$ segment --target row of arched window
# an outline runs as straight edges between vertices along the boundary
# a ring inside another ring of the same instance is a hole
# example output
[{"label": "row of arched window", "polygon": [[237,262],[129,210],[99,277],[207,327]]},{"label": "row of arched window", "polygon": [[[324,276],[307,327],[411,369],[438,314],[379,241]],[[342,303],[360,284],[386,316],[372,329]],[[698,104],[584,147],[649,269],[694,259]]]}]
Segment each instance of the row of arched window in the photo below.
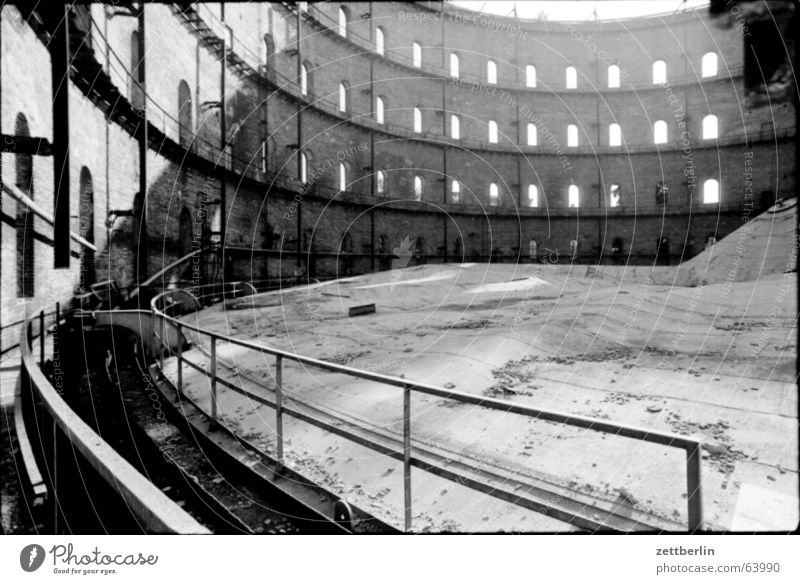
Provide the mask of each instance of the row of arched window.
[{"label": "row of arched window", "polygon": [[[718,73],[718,54],[712,51],[707,53],[702,57],[700,66],[702,78],[715,77]],[[652,84],[657,85],[667,84],[667,63],[663,60],[656,60],[652,66]],[[621,72],[619,65],[613,64],[607,68],[607,87],[612,88],[620,88]],[[486,61],[486,74],[485,79],[487,84],[498,84],[498,63],[492,59]],[[375,51],[380,55],[385,55],[386,37],[386,30],[378,25],[375,30]],[[578,73],[576,67],[568,66],[565,70],[565,88],[570,89],[578,89]],[[338,13],[338,34],[346,38],[349,15],[346,7],[341,6]],[[414,40],[411,45],[411,58],[412,66],[416,68],[422,68],[422,46]],[[453,52],[449,53],[449,76],[456,78],[460,78],[460,59],[458,53]],[[536,70],[535,65],[525,65],[525,87],[535,88],[537,83]]]},{"label": "row of arched window", "polygon": [[[31,298],[35,296],[35,284],[36,268],[34,243],[37,238],[33,212],[24,202],[17,202],[16,216],[14,225],[16,233],[16,295],[20,298]],[[84,165],[80,171],[78,201],[78,234],[87,241],[94,242],[94,187],[91,171]],[[14,158],[16,187],[32,200],[35,196],[34,173],[34,157],[27,153],[15,153]],[[95,280],[94,255],[93,251],[81,245],[80,260],[80,286],[86,290]],[[21,111],[15,118],[15,137],[31,137],[27,118]]]},{"label": "row of arched window", "polygon": [[[714,179],[708,179],[703,184],[703,203],[710,204],[719,203],[719,182]],[[350,184],[349,168],[345,162],[339,162],[337,169],[337,191],[346,193]],[[413,200],[421,201],[425,193],[425,179],[419,175],[415,175],[413,181]],[[527,190],[527,206],[535,208],[540,206],[539,189],[535,184],[529,184]],[[385,197],[387,181],[385,170],[378,170],[375,175],[376,195]],[[568,187],[568,208],[580,208],[580,188],[573,184]],[[308,161],[307,156],[302,150],[299,154],[299,179],[305,184],[308,180]],[[621,187],[617,184],[611,184],[609,190],[609,206],[618,207],[621,203]],[[452,179],[450,189],[450,202],[454,204],[460,203],[462,190],[461,184],[458,180]],[[496,206],[500,204],[500,191],[497,183],[491,182],[488,189],[489,205]]]},{"label": "row of arched window", "polygon": [[[707,140],[719,138],[718,117],[710,114],[702,118],[702,139]],[[653,144],[663,144],[669,141],[667,121],[657,120],[653,125]],[[611,123],[608,128],[608,147],[622,146],[622,133],[621,126],[617,123]],[[379,124],[385,124],[386,99],[379,95],[376,99],[375,114],[375,121]],[[423,133],[423,120],[421,108],[415,106],[412,110],[412,128],[415,133]],[[570,123],[567,127],[567,146],[576,147],[580,145],[578,126]],[[538,129],[534,123],[528,123],[526,129],[526,145],[531,146],[538,146]],[[461,139],[459,116],[451,113],[450,118],[449,134],[451,139]],[[487,124],[489,143],[498,143],[498,127],[496,121],[490,120]],[[340,87],[340,111],[346,111],[348,90],[343,83]]]}]

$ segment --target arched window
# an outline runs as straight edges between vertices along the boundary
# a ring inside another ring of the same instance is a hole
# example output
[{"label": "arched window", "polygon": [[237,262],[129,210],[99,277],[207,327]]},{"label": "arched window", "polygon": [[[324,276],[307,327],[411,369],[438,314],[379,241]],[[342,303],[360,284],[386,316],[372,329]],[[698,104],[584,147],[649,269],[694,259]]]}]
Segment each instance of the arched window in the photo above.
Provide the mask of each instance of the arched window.
[{"label": "arched window", "polygon": [[666,63],[662,60],[658,60],[653,63],[652,68],[652,84],[665,84],[667,81],[667,68]]},{"label": "arched window", "polygon": [[[92,174],[86,166],[81,167],[79,183],[80,188],[79,199],[79,235],[90,243],[94,243],[94,192]],[[91,285],[95,283],[95,274],[94,253],[91,249],[81,246],[80,259],[81,264],[80,281],[81,289],[88,290]]]},{"label": "arched window", "polygon": [[709,179],[704,182],[703,189],[703,203],[710,204],[719,203],[720,199],[720,195],[719,182],[714,179]]},{"label": "arched window", "polygon": [[380,55],[385,55],[385,36],[384,31],[382,27],[376,27],[376,36],[375,40],[376,48],[376,52]]},{"label": "arched window", "polygon": [[421,201],[424,193],[424,182],[421,176],[418,175],[414,177],[414,200]]},{"label": "arched window", "polygon": [[308,165],[308,161],[306,153],[300,151],[298,162],[298,178],[302,183],[306,183],[308,177],[307,173]]},{"label": "arched window", "polygon": [[701,75],[703,78],[716,76],[718,73],[718,58],[716,52],[709,52],[702,57],[701,66]]},{"label": "arched window", "polygon": [[526,87],[530,87],[532,88],[536,87],[537,80],[536,75],[536,68],[532,65],[526,65]]},{"label": "arched window", "polygon": [[414,67],[420,68],[422,65],[422,50],[420,44],[416,42],[412,42],[412,63]]},{"label": "arched window", "polygon": [[309,79],[309,69],[306,63],[302,63],[300,70],[300,86],[301,94],[305,96],[308,95]]},{"label": "arched window", "polygon": [[[29,298],[34,296],[35,269],[34,258],[34,215],[26,204],[18,201],[16,215],[16,253],[17,297]],[[15,181],[18,188],[32,199],[34,195],[33,174],[33,157],[29,154],[17,153],[14,158],[15,162]],[[15,135],[21,137],[30,137],[30,132],[25,114],[20,113],[16,116],[15,127]]]},{"label": "arched window", "polygon": [[385,116],[385,104],[384,100],[382,96],[378,96],[376,99],[375,117],[377,124],[384,124]]},{"label": "arched window", "polygon": [[490,183],[489,190],[489,202],[491,206],[497,206],[499,203],[499,189],[497,183]]},{"label": "arched window", "polygon": [[460,74],[459,65],[459,59],[458,55],[454,53],[450,53],[450,77],[458,78]]},{"label": "arched window", "polygon": [[455,180],[452,180],[451,185],[451,203],[456,204],[460,202],[461,198],[461,187],[459,181]]},{"label": "arched window", "polygon": [[265,73],[270,74],[274,69],[274,60],[275,46],[271,34],[265,34],[263,38],[263,46],[264,50],[263,61]]},{"label": "arched window", "polygon": [[621,200],[621,187],[617,184],[611,184],[609,190],[609,201],[610,207],[619,207]]},{"label": "arched window", "polygon": [[568,147],[577,147],[579,144],[579,138],[578,127],[573,124],[569,124],[567,130],[567,143]]},{"label": "arched window", "polygon": [[452,114],[450,117],[450,121],[451,139],[460,139],[460,120],[457,115]]},{"label": "arched window", "polygon": [[413,131],[416,133],[422,133],[422,114],[420,109],[416,107],[413,110]]},{"label": "arched window", "polygon": [[490,59],[487,63],[487,84],[497,84],[497,66],[495,62]]},{"label": "arched window", "polygon": [[496,122],[492,121],[489,121],[488,125],[489,139],[489,143],[498,143],[498,128]]},{"label": "arched window", "polygon": [[612,123],[609,127],[609,146],[621,146],[621,129],[620,125],[616,123]]},{"label": "arched window", "polygon": [[338,170],[338,188],[339,192],[346,192],[348,184],[347,167],[344,162],[340,162]]},{"label": "arched window", "polygon": [[580,204],[579,192],[579,188],[575,185],[570,185],[568,192],[568,206],[571,208],[578,208]]},{"label": "arched window", "polygon": [[131,57],[130,70],[131,71],[129,93],[131,104],[134,109],[140,110],[144,108],[144,94],[138,82],[139,68],[141,59],[140,55],[139,38],[139,34],[136,29],[131,33],[130,42],[130,53]]},{"label": "arched window", "polygon": [[191,214],[188,208],[184,206],[180,214],[179,221],[178,254],[179,259],[180,258],[184,257],[191,252],[192,242],[193,237],[192,228],[193,227]]},{"label": "arched window", "polygon": [[566,89],[577,89],[577,72],[575,68],[569,65],[566,69]]},{"label": "arched window", "polygon": [[531,207],[538,207],[539,205],[538,186],[531,184],[528,187],[528,205]]},{"label": "arched window", "polygon": [[385,194],[385,173],[379,170],[376,175],[376,190],[377,194],[381,196]]},{"label": "arched window", "polygon": [[192,123],[193,119],[191,90],[185,80],[180,80],[178,88],[178,95],[179,145],[187,147],[191,144],[193,133]]},{"label": "arched window", "polygon": [[659,120],[654,123],[654,144],[660,144],[667,143],[668,139],[668,129],[667,124],[664,120]]},{"label": "arched window", "polygon": [[702,123],[702,135],[703,139],[718,139],[718,120],[717,116],[713,115],[708,115],[703,118]]},{"label": "arched window", "polygon": [[348,108],[348,98],[349,88],[345,82],[340,82],[339,86],[338,95],[338,108],[339,112],[346,112]]},{"label": "arched window", "polygon": [[620,88],[620,68],[616,65],[610,65],[608,68],[608,88]]},{"label": "arched window", "polygon": [[532,123],[527,123],[527,146],[537,146],[538,138],[538,134],[536,125]]},{"label": "arched window", "polygon": [[343,6],[338,9],[338,34],[343,37],[347,37],[348,16],[347,9]]}]

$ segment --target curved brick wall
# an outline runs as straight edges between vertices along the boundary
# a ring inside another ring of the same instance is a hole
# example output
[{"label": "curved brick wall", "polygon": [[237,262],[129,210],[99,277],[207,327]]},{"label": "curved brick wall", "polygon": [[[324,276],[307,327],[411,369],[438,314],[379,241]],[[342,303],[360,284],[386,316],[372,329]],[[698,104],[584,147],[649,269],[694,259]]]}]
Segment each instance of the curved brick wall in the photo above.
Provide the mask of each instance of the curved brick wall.
[{"label": "curved brick wall", "polygon": [[[737,227],[765,190],[787,195],[794,190],[793,128],[781,128],[792,113],[787,100],[750,108],[745,94],[742,29],[718,27],[704,12],[601,23],[522,22],[420,3],[348,3],[347,39],[337,33],[339,4],[313,4],[298,16],[293,5],[243,3],[226,5],[223,26],[218,4],[183,10],[165,5],[146,6],[147,121],[164,134],[172,149],[152,145],[148,155],[147,237],[149,274],[191,248],[201,221],[213,222],[223,163],[227,166],[227,244],[236,248],[236,276],[255,279],[305,273],[319,275],[387,268],[394,248],[407,236],[417,248],[416,262],[527,256],[530,238],[568,259],[571,240],[578,241],[581,261],[610,260],[612,239],[620,238],[631,262],[652,262],[657,238],[669,237],[673,259],[701,251],[708,236],[722,237]],[[116,122],[106,123],[109,105],[87,99],[86,91],[71,88],[73,200],[76,232],[80,168],[88,167],[94,180],[94,235],[99,247],[98,278],[112,276],[125,285],[133,281],[132,255],[138,240],[136,218],[121,218],[106,232],[106,211],[132,209],[138,186],[137,140]],[[27,114],[31,135],[52,139],[48,52],[14,7],[2,11],[3,133],[12,134],[16,112]],[[92,5],[88,27],[92,52],[122,97],[136,106],[141,100],[131,79],[136,19]],[[220,40],[231,39],[226,78],[226,118],[230,161],[220,155]],[[60,281],[60,295],[79,280],[76,267],[66,279],[50,268],[52,248],[37,240],[36,261],[42,265],[41,279]],[[52,162],[35,156],[36,201],[52,207]],[[7,221],[3,233],[3,265],[14,266],[14,231]],[[720,182],[720,204],[703,203],[702,183],[712,177]],[[14,303],[14,270],[3,270],[3,309]],[[701,78],[701,60],[710,50],[718,54],[718,74]],[[703,117],[718,116],[719,139],[702,139]],[[652,63],[665,61],[667,84],[652,84]],[[667,122],[667,142],[653,144],[654,121]],[[607,67],[613,64],[620,68],[620,88],[608,88]],[[13,155],[3,154],[3,180],[11,180],[16,165]],[[655,185],[661,180],[670,188],[667,204],[656,203]],[[612,183],[622,188],[622,206],[610,207],[609,193]],[[622,145],[609,147],[609,124],[621,127]],[[338,111],[340,82],[347,84],[347,111]],[[568,147],[567,125],[577,126],[579,146]],[[566,67],[576,69],[577,89],[566,89]],[[347,166],[346,190],[339,193],[338,163]],[[487,82],[487,60],[497,63],[497,84]],[[376,27],[384,31],[384,55],[375,53]],[[460,117],[460,138],[451,139],[450,115]],[[571,185],[579,189],[580,208],[568,208]],[[450,52],[459,56],[459,79],[450,76]],[[375,122],[376,97],[385,102],[384,123]],[[299,179],[299,151],[306,155],[306,186]],[[536,67],[536,87],[526,87],[526,66]],[[529,207],[528,185],[538,188],[539,207]],[[527,144],[527,124],[537,127],[537,146]],[[301,65],[308,70],[306,96],[298,84]],[[488,121],[497,123],[498,143],[489,143]],[[411,62],[414,42],[422,49],[420,67]],[[414,108],[420,108],[422,132],[413,131]],[[423,181],[421,201],[414,201],[415,176]],[[450,197],[453,179],[461,185],[459,203]],[[383,173],[384,193],[378,193],[377,170]],[[490,200],[490,182],[497,185],[497,201]]]}]

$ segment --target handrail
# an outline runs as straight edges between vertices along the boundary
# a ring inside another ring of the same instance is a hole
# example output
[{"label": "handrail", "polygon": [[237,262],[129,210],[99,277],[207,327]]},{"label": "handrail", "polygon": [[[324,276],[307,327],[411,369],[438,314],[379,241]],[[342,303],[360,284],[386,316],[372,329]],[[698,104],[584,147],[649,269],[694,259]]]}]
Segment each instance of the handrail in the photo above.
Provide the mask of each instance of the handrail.
[{"label": "handrail", "polygon": [[[105,481],[108,485],[118,493],[141,522],[148,530],[158,533],[182,533],[205,534],[210,532],[147,479],[95,432],[64,400],[39,368],[32,353],[34,341],[28,327],[33,319],[29,319],[20,328],[21,371],[24,383],[29,382],[31,391],[36,393],[55,423],[74,447]],[[44,351],[45,330],[40,336],[42,355]],[[44,313],[37,316],[42,323]]]},{"label": "handrail", "polygon": [[[442,398],[533,418],[670,447],[683,449],[686,453],[687,485],[688,529],[692,532],[703,529],[701,466],[701,442],[696,438],[611,422],[604,420],[518,404],[510,403],[500,400],[447,389],[398,377],[372,372],[334,363],[210,331],[170,316],[158,309],[157,302],[161,294],[151,300],[151,308],[155,315],[176,326],[209,337],[211,341],[211,366],[212,404],[216,404],[216,389],[217,385],[216,364],[217,357],[216,344],[220,341],[276,357],[276,363],[276,426],[278,430],[278,454],[282,458],[283,436],[281,430],[283,413],[289,411],[282,407],[282,363],[284,359],[320,369],[403,389],[403,420],[404,448],[402,452],[394,452],[394,456],[402,456],[405,474],[405,523],[407,532],[411,529],[411,466],[421,466],[421,462],[411,457],[410,401],[412,392]],[[182,352],[178,351],[178,374],[181,381]],[[316,423],[306,415],[305,420]],[[375,448],[375,443],[365,445]]]},{"label": "handrail", "polygon": [[[0,186],[2,190],[6,190],[12,197],[30,209],[31,212],[37,215],[52,226],[54,223],[54,216],[40,207],[28,196],[15,185],[9,182],[1,182]],[[94,244],[70,230],[69,234],[70,238],[84,247],[96,252],[97,248]]]}]

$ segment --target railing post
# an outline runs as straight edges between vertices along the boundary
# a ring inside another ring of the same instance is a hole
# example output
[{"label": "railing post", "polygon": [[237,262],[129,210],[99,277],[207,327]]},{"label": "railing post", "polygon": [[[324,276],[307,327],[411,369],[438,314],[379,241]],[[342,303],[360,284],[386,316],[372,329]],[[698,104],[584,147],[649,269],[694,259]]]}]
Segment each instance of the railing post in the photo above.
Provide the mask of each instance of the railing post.
[{"label": "railing post", "polygon": [[276,355],[276,432],[277,454],[278,461],[282,464],[284,463],[284,450],[283,427],[282,371],[282,355]]},{"label": "railing post", "polygon": [[176,322],[177,340],[177,388],[179,395],[182,394],[183,381],[182,370],[182,328],[180,322]]},{"label": "railing post", "polygon": [[686,449],[687,463],[687,490],[688,512],[688,528],[689,532],[702,531],[703,527],[702,482],[702,471],[701,447],[700,443],[696,443],[695,445]]},{"label": "railing post", "polygon": [[39,316],[39,321],[40,349],[40,367],[44,365],[45,359],[45,317],[44,310],[41,310]]},{"label": "railing post", "polygon": [[53,337],[53,349],[54,359],[55,361],[55,356],[59,351],[58,342],[59,326],[61,314],[60,313],[60,303],[56,301],[55,310],[55,333]]},{"label": "railing post", "polygon": [[212,336],[211,339],[210,356],[211,364],[210,362],[211,385],[211,407],[212,417],[215,421],[218,415],[217,408],[217,390],[216,367],[216,337]]},{"label": "railing post", "polygon": [[403,392],[403,433],[404,447],[403,454],[404,476],[404,498],[405,520],[405,532],[411,531],[412,525],[412,504],[411,481],[411,391],[409,387],[405,386]]}]

